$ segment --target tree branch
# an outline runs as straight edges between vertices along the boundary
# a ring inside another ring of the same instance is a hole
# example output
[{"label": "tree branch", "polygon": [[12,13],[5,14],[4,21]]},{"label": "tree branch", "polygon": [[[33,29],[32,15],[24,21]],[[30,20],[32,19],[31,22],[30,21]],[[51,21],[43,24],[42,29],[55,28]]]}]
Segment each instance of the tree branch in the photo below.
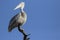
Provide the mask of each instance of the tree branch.
[{"label": "tree branch", "polygon": [[24,37],[23,36],[23,40],[28,40],[31,39],[27,37],[31,34],[29,34],[27,35],[24,31],[23,29],[22,29],[18,26],[19,33],[20,31],[22,33]]},{"label": "tree branch", "polygon": [[23,40],[28,40],[31,39],[27,37],[31,34],[27,34],[29,35],[24,35],[24,36]]}]

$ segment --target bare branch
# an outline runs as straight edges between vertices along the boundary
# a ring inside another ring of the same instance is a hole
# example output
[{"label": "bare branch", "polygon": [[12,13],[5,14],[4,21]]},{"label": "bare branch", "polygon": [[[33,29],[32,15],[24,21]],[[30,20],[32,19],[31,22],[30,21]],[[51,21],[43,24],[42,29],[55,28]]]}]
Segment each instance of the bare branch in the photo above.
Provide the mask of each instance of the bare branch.
[{"label": "bare branch", "polygon": [[27,37],[31,34],[27,34],[29,35],[24,35],[24,36],[23,40],[28,40],[31,39]]},{"label": "bare branch", "polygon": [[18,26],[19,33],[20,31],[22,33],[24,37],[23,36],[23,40],[28,40],[31,39],[27,37],[31,34],[29,34],[27,35],[24,31],[23,29],[22,29]]}]

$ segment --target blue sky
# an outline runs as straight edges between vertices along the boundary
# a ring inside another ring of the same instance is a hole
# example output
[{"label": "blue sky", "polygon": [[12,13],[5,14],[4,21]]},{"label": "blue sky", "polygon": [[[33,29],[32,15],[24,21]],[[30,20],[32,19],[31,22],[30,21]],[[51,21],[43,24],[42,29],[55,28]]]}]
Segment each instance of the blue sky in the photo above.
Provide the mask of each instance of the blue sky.
[{"label": "blue sky", "polygon": [[0,0],[0,40],[22,40],[22,35],[18,30],[17,28],[13,29],[13,31],[12,32],[8,32],[8,25],[11,18],[16,14],[20,12],[20,10],[19,9],[15,10],[13,10],[20,2],[24,1],[25,2],[25,6],[24,11],[27,13],[28,17],[27,21],[25,25],[23,27],[26,33],[29,33],[27,34],[31,33],[30,37],[29,35],[30,39],[31,40],[60,40],[60,0]]}]

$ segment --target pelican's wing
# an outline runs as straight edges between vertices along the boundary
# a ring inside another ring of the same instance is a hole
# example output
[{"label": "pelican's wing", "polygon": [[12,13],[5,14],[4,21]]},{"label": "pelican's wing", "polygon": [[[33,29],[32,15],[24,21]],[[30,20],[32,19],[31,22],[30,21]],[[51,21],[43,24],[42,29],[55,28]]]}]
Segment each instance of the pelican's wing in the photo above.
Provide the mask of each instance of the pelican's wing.
[{"label": "pelican's wing", "polygon": [[9,32],[13,30],[12,29],[16,27],[16,23],[18,14],[16,14],[10,21],[8,29]]}]

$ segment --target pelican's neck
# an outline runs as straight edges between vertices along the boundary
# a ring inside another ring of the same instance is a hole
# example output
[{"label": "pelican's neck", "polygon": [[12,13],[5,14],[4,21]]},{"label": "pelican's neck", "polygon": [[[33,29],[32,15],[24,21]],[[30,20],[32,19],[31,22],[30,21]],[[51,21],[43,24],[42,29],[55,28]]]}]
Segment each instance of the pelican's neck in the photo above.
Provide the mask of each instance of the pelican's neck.
[{"label": "pelican's neck", "polygon": [[20,8],[20,11],[23,12],[24,12],[24,10]]},{"label": "pelican's neck", "polygon": [[21,8],[21,12],[24,12],[23,8],[22,10]]},{"label": "pelican's neck", "polygon": [[21,10],[21,16],[25,16],[25,14],[24,10]]}]

